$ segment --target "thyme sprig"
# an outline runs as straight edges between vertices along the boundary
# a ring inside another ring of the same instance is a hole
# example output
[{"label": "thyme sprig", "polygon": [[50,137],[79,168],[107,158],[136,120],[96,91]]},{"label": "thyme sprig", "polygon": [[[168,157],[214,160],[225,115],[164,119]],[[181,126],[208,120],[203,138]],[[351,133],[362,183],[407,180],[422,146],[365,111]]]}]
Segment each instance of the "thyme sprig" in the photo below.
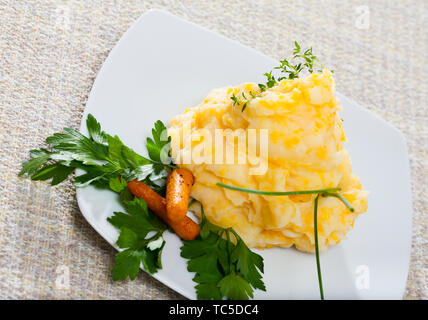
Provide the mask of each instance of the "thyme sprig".
[{"label": "thyme sprig", "polygon": [[244,92],[241,93],[242,98],[238,98],[234,93],[231,98],[231,99],[233,102],[233,106],[237,105],[241,105],[242,107],[241,112],[243,112],[247,106],[247,105],[250,100],[255,98],[259,96],[259,94],[255,94],[251,91],[249,91],[249,95],[252,97],[248,99]]},{"label": "thyme sprig", "polygon": [[[317,57],[313,53],[312,47],[303,50],[296,40],[295,43],[294,41],[295,47],[293,50],[293,54],[291,61],[286,59],[280,60],[280,65],[274,68],[276,70],[280,70],[281,74],[285,74],[287,76],[281,76],[276,79],[272,74],[272,72],[263,74],[268,78],[266,84],[259,84],[259,88],[264,91],[268,88],[270,88],[277,84],[281,81],[287,79],[291,80],[299,77],[301,72],[307,70],[311,75],[314,71],[320,73],[321,73],[324,67]],[[292,60],[295,60],[297,64],[293,64]]]},{"label": "thyme sprig", "polygon": [[[242,105],[242,111],[244,111],[249,101],[253,98],[260,96],[260,94],[268,89],[273,87],[283,80],[287,79],[292,80],[300,77],[301,72],[306,71],[311,74],[315,72],[321,73],[324,67],[317,57],[313,53],[312,47],[306,49],[302,49],[298,42],[294,41],[295,48],[293,50],[293,54],[291,59],[284,59],[279,61],[280,65],[274,68],[274,70],[280,70],[280,76],[275,76],[272,69],[270,72],[263,73],[266,78],[266,83],[259,83],[258,86],[260,90],[260,93],[256,95],[250,92],[251,98],[247,98],[243,92],[242,94],[242,98],[238,98],[234,93],[231,98],[234,102],[234,105]],[[292,64],[294,60],[296,64]]]}]

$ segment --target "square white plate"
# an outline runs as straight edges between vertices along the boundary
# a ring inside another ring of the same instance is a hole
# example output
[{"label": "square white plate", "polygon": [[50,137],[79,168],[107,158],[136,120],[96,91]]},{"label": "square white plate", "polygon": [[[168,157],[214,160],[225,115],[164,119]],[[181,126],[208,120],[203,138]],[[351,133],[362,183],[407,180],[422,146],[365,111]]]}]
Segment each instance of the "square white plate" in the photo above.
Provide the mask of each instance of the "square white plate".
[{"label": "square white plate", "polygon": [[[211,89],[228,85],[235,85],[245,82],[263,82],[263,73],[272,69],[277,62],[249,48],[162,11],[152,10],[139,18],[123,36],[107,58],[96,79],[89,97],[80,128],[82,133],[87,134],[85,122],[88,113],[93,113],[107,133],[118,135],[124,143],[145,156],[145,141],[155,121],[159,119],[166,123],[175,115],[181,113],[185,108],[197,105]],[[405,140],[398,130],[350,100],[338,94],[344,109],[343,114],[345,131],[349,141],[347,147],[352,157],[354,172],[359,175],[363,184],[370,192],[368,211],[359,217],[347,240],[321,254],[325,299],[401,299],[404,291],[409,264],[412,212],[408,159]],[[273,248],[257,252],[265,258],[264,280],[267,288],[267,292],[255,291],[255,299],[319,299],[319,293],[315,260],[314,255],[302,253],[294,249]],[[76,190],[80,209],[87,220],[113,247],[119,233],[105,220],[115,211],[123,210],[114,193],[89,187]],[[193,275],[186,270],[186,262],[180,256],[181,241],[171,233],[165,235],[167,243],[163,252],[163,269],[153,276],[157,279],[188,298],[195,298]],[[368,276],[369,288],[360,288],[361,276]]]}]

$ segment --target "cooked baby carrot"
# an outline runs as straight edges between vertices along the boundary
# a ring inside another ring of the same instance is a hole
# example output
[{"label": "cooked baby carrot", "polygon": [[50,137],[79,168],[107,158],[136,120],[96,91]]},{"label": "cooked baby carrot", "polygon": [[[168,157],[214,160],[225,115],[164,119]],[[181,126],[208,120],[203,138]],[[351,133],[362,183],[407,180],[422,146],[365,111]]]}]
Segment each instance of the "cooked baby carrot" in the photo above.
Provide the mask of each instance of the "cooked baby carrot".
[{"label": "cooked baby carrot", "polygon": [[167,214],[169,219],[174,220],[179,220],[186,216],[188,209],[188,205],[190,194],[191,188],[194,182],[194,178],[192,174],[189,170],[183,169],[174,169],[168,176],[167,180],[166,195]]},{"label": "cooked baby carrot", "polygon": [[200,228],[198,224],[193,221],[193,220],[186,216],[179,220],[170,220],[167,214],[167,210],[166,199],[158,194],[145,184],[142,182],[135,180],[128,183],[128,188],[132,194],[138,198],[143,198],[146,202],[148,207],[152,211],[174,230],[177,235],[184,240],[194,240],[198,236],[200,232]]},{"label": "cooked baby carrot", "polygon": [[162,219],[166,222],[165,220],[167,216],[166,213],[166,200],[161,196],[144,183],[137,180],[133,180],[127,184],[129,189],[132,194],[138,198],[143,198],[150,209],[152,211]]}]

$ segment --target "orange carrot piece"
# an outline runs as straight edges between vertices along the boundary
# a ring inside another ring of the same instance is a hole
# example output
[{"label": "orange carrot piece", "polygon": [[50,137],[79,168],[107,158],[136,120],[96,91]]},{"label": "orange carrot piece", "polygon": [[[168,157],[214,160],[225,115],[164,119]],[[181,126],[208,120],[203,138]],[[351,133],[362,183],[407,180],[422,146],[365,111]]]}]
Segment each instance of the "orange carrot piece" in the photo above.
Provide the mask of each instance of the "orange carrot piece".
[{"label": "orange carrot piece", "polygon": [[166,196],[167,214],[169,219],[174,220],[180,220],[186,216],[188,209],[188,205],[190,194],[191,188],[194,182],[194,178],[192,174],[189,170],[183,169],[174,169],[168,176],[167,181]]},{"label": "orange carrot piece", "polygon": [[168,218],[167,211],[166,199],[158,194],[154,191],[148,186],[142,182],[135,180],[128,183],[128,188],[132,194],[138,198],[143,198],[146,202],[148,207],[152,211],[167,224],[173,229],[178,236],[184,240],[193,240],[199,235],[200,231],[200,226],[187,216],[179,220],[172,220]]}]

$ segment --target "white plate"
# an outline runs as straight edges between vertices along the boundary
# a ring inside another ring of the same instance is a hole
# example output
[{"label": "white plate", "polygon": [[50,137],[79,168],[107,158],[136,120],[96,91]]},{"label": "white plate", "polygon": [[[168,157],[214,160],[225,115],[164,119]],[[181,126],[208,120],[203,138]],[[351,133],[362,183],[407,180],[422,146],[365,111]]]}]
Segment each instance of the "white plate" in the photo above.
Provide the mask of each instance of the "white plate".
[{"label": "white plate", "polygon": [[[277,62],[251,49],[159,10],[153,10],[141,16],[123,36],[107,58],[97,77],[89,97],[80,128],[82,133],[87,134],[85,120],[88,113],[92,113],[101,123],[103,129],[112,134],[116,134],[138,153],[145,154],[145,138],[149,135],[154,122],[159,119],[168,124],[171,117],[182,112],[185,108],[197,105],[211,89],[250,81],[263,82],[263,73],[271,69]],[[347,147],[352,158],[354,170],[370,193],[368,211],[359,217],[347,240],[321,254],[325,296],[329,299],[401,299],[404,291],[409,264],[412,212],[408,159],[405,140],[398,130],[350,100],[338,94],[344,109],[343,114],[345,131],[349,141]],[[267,288],[267,292],[255,291],[255,299],[319,299],[319,293],[315,257],[292,249],[275,248],[257,252],[265,258],[264,280]],[[105,219],[116,210],[123,210],[114,193],[89,187],[77,190],[77,197],[80,208],[87,221],[113,246],[119,234]],[[179,256],[181,242],[174,234],[165,234],[167,243],[163,252],[163,269],[154,275],[155,278],[188,298],[195,298],[193,275],[186,270],[186,261]],[[369,276],[369,289],[360,287],[358,280],[363,273]]]}]

